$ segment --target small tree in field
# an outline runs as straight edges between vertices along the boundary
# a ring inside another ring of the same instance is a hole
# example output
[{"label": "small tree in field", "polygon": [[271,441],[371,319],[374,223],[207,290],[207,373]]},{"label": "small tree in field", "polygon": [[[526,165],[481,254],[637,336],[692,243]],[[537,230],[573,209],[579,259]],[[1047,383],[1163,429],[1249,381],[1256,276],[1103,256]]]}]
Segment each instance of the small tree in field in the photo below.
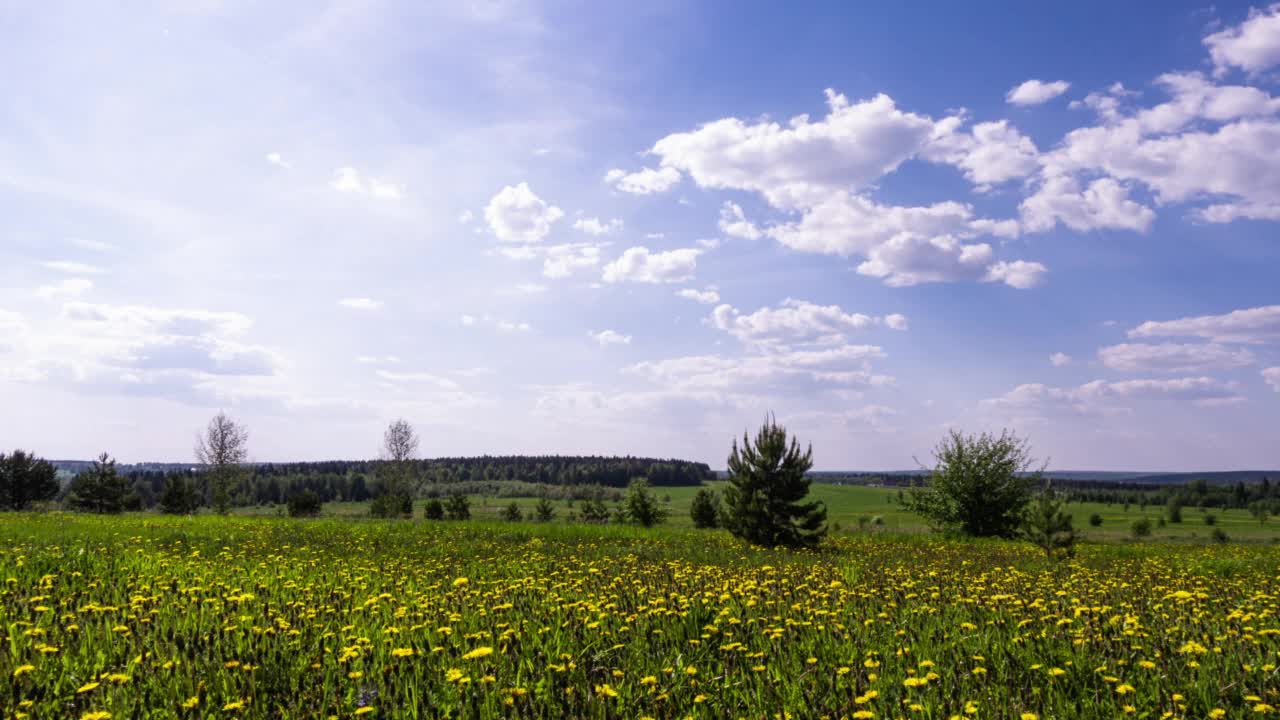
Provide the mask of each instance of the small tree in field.
[{"label": "small tree in field", "polygon": [[310,490],[304,490],[290,495],[287,502],[289,517],[314,517],[320,515],[322,508],[322,501],[319,495]]},{"label": "small tree in field", "polygon": [[192,484],[184,474],[175,472],[166,476],[160,499],[160,507],[162,512],[169,514],[193,514],[200,504]]},{"label": "small tree in field", "polygon": [[1023,521],[1022,533],[1025,538],[1042,549],[1050,559],[1074,556],[1074,546],[1076,538],[1071,515],[1067,513],[1064,500],[1047,485],[1034,501],[1028,505]]},{"label": "small tree in field", "polygon": [[555,514],[554,507],[550,499],[544,496],[540,498],[535,508],[535,517],[540,522],[549,522],[554,518]]},{"label": "small tree in field", "polygon": [[998,436],[987,433],[968,435],[953,430],[934,450],[936,466],[926,487],[913,489],[905,504],[907,509],[923,516],[936,529],[953,530],[974,536],[1013,538],[1017,535],[1022,524],[1023,512],[1031,497],[1033,485],[1039,480],[1042,467],[1034,472],[1028,442],[1005,430]]},{"label": "small tree in field", "polygon": [[370,513],[376,517],[412,516],[413,498],[416,482],[416,466],[414,458],[419,444],[418,438],[412,426],[404,419],[397,419],[390,424],[384,433],[382,462],[378,469],[382,492],[371,504]]},{"label": "small tree in field", "polygon": [[470,504],[469,499],[465,494],[457,493],[450,496],[444,503],[445,516],[451,520],[466,520],[470,519]]},{"label": "small tree in field", "polygon": [[1089,524],[1093,527],[1100,527],[1103,523],[1103,519],[1101,515],[1097,513],[1092,513],[1089,519]]},{"label": "small tree in field", "polygon": [[211,504],[218,513],[225,514],[229,511],[231,503],[231,487],[241,477],[242,465],[247,459],[248,430],[233,420],[223,412],[219,412],[209,423],[203,433],[197,437],[196,458],[204,466],[209,486]]},{"label": "small tree in field", "polygon": [[502,519],[513,522],[519,522],[523,520],[523,514],[517,502],[513,500],[500,514]]},{"label": "small tree in field", "polygon": [[652,492],[648,480],[644,478],[635,478],[629,484],[623,506],[623,511],[627,522],[638,524],[646,527],[650,527],[665,520],[665,512]]},{"label": "small tree in field", "polygon": [[719,518],[722,511],[718,495],[710,489],[704,488],[698,490],[693,499],[690,510],[690,516],[696,528],[716,528],[719,524]]},{"label": "small tree in field", "polygon": [[813,547],[826,535],[826,506],[820,501],[804,502],[811,482],[805,474],[812,466],[812,447],[802,453],[796,438],[788,438],[787,431],[769,416],[753,440],[744,434],[742,447],[735,440],[728,460],[729,484],[725,491],[725,525],[735,536],[760,546]]},{"label": "small tree in field", "polygon": [[426,503],[424,507],[424,518],[430,520],[442,520],[445,516],[444,506],[438,498],[431,498]]},{"label": "small tree in field", "polygon": [[126,497],[130,492],[130,482],[117,472],[116,463],[107,453],[102,453],[93,463],[91,468],[78,474],[71,483],[66,500],[67,505],[74,509],[86,512],[109,514],[119,513],[125,508]]},{"label": "small tree in field", "polygon": [[7,455],[0,452],[0,509],[21,511],[29,509],[33,503],[51,500],[59,493],[59,484],[56,475],[56,467],[51,463],[19,449]]}]

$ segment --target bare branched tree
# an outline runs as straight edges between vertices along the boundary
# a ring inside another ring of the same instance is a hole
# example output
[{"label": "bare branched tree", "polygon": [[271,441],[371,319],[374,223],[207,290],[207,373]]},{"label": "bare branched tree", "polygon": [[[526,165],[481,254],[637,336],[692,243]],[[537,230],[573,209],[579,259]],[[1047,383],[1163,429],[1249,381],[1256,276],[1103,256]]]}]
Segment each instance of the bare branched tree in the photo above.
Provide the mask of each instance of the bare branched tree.
[{"label": "bare branched tree", "polygon": [[400,463],[414,459],[418,446],[419,440],[412,426],[405,419],[397,419],[389,425],[384,435],[384,459],[391,462]]},{"label": "bare branched tree", "polygon": [[371,508],[372,514],[383,517],[394,517],[412,513],[412,499],[416,486],[416,456],[419,440],[412,426],[404,419],[397,419],[389,425],[384,434],[382,456],[384,461],[379,469],[382,491]]},{"label": "bare branched tree", "polygon": [[198,435],[195,453],[197,461],[205,466],[209,482],[211,503],[217,512],[225,514],[229,511],[231,500],[230,496],[231,486],[241,472],[241,466],[247,459],[248,429],[233,420],[223,412],[219,412],[209,423],[203,433]]}]

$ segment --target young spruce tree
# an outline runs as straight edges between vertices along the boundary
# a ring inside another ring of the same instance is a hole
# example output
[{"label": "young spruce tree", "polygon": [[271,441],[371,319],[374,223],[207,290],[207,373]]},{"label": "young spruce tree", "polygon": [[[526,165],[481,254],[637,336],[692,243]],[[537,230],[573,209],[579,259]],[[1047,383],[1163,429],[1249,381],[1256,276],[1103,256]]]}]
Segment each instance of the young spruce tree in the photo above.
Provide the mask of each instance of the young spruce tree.
[{"label": "young spruce tree", "polygon": [[805,473],[812,467],[812,447],[802,453],[795,437],[788,440],[787,431],[770,416],[752,441],[745,433],[741,448],[735,440],[728,461],[729,485],[724,491],[726,527],[736,536],[760,546],[813,547],[826,535],[827,507],[820,501],[803,502],[811,484]]}]

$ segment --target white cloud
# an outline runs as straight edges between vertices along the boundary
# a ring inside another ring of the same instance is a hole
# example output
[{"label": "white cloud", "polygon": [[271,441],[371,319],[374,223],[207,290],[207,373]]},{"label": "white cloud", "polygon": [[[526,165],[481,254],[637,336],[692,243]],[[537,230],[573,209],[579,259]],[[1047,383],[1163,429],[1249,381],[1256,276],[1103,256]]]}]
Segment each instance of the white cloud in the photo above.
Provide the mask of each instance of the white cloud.
[{"label": "white cloud", "polygon": [[476,324],[477,320],[473,315],[465,314],[460,317],[460,321],[463,326],[473,326]]},{"label": "white cloud", "polygon": [[620,169],[612,169],[604,176],[604,182],[623,192],[644,195],[665,192],[678,184],[681,178],[680,172],[671,167],[663,167],[658,169],[646,168],[636,172],[628,173]]},{"label": "white cloud", "polygon": [[1111,178],[1100,178],[1093,181],[1082,191],[1077,180],[1069,175],[1057,175],[1045,179],[1034,194],[1024,199],[1020,206],[1024,229],[1033,232],[1049,231],[1059,222],[1074,230],[1119,229],[1147,232],[1155,218],[1154,211],[1129,198],[1129,189],[1121,183]]},{"label": "white cloud", "polygon": [[989,267],[986,274],[982,279],[983,282],[1000,282],[1017,289],[1026,289],[1034,287],[1040,284],[1044,275],[1049,271],[1042,263],[1018,260],[1016,261],[999,261]]},{"label": "white cloud", "polygon": [[42,299],[51,300],[63,300],[77,298],[85,294],[93,288],[94,284],[91,280],[84,278],[67,278],[56,284],[40,286],[36,289],[35,294]]},{"label": "white cloud", "polygon": [[1252,9],[1247,20],[1237,26],[1230,27],[1205,37],[1203,41],[1209,52],[1219,74],[1225,73],[1231,67],[1239,68],[1251,73],[1260,72],[1280,64],[1280,4],[1274,4],[1263,10]]},{"label": "white cloud", "polygon": [[69,261],[46,261],[41,264],[46,268],[52,270],[69,274],[82,275],[93,275],[104,274],[108,271],[100,267],[79,262]]},{"label": "white cloud", "polygon": [[457,382],[447,378],[425,372],[397,372],[383,369],[379,369],[374,373],[378,378],[391,382],[416,384],[432,386],[444,390],[456,390],[460,387]]},{"label": "white cloud", "polygon": [[1024,106],[1039,105],[1060,96],[1069,89],[1071,83],[1064,81],[1043,82],[1037,79],[1029,79],[1009,91],[1006,95],[1006,102],[1017,105]]},{"label": "white cloud", "polygon": [[370,311],[379,309],[383,306],[383,302],[372,299],[360,297],[354,297],[352,298],[346,298],[338,300],[338,305],[350,309]]},{"label": "white cloud", "polygon": [[[1212,206],[1194,209],[1194,215],[1209,222],[1227,222],[1240,217],[1272,218],[1280,215],[1280,160],[1272,150],[1280,144],[1280,123],[1273,116],[1280,112],[1280,100],[1254,87],[1215,85],[1198,73],[1167,73],[1155,81],[1170,97],[1164,103],[1123,116],[1118,109],[1109,109],[1102,125],[1077,129],[1067,134],[1056,150],[1041,157],[1045,169],[1038,193],[1022,203],[1024,221],[1030,230],[1050,229],[1056,217],[1073,229],[1108,227],[1145,230],[1155,216],[1150,209],[1128,199],[1129,183],[1139,183],[1148,188],[1160,204],[1213,199]],[[1105,176],[1092,181],[1087,191],[1080,191],[1085,176]]]},{"label": "white cloud", "polygon": [[369,195],[380,199],[399,200],[403,198],[404,190],[402,186],[393,182],[377,178],[363,176],[355,167],[345,166],[336,170],[329,186],[336,191],[344,193]]},{"label": "white cloud", "polygon": [[606,330],[599,332],[590,332],[587,334],[601,346],[615,345],[626,345],[630,344],[632,340],[632,336],[619,333],[613,330]]},{"label": "white cloud", "polygon": [[515,186],[506,186],[493,197],[485,208],[484,215],[489,227],[498,239],[506,242],[529,243],[541,242],[549,233],[553,224],[564,215],[558,207],[548,204],[534,193],[524,181]]},{"label": "white cloud", "polygon": [[1241,401],[1238,383],[1201,376],[1167,379],[1143,379],[1119,381],[1097,380],[1074,387],[1054,387],[1036,383],[1020,385],[1002,396],[982,401],[984,407],[1017,414],[1047,414],[1066,413],[1084,415],[1110,413],[1122,410],[1125,402],[1159,398],[1187,401],[1204,406],[1227,404]]},{"label": "white cloud", "polygon": [[951,126],[959,126],[961,119],[957,117],[939,123],[939,133],[922,155],[927,159],[950,164],[962,169],[966,178],[981,190],[1011,180],[1029,176],[1037,170],[1039,153],[1034,143],[1006,121],[978,123],[969,133],[951,131]]},{"label": "white cloud", "polygon": [[720,295],[717,289],[713,287],[709,287],[704,290],[699,290],[692,288],[686,288],[678,290],[676,294],[681,297],[692,300],[704,304],[714,304],[720,302]]},{"label": "white cloud", "polygon": [[458,223],[465,225],[472,223],[474,221],[475,217],[474,213],[469,209],[465,209],[460,214],[458,218]]},{"label": "white cloud", "polygon": [[502,320],[496,322],[495,327],[498,331],[506,333],[524,333],[531,332],[532,328],[530,324],[526,322],[515,322]]},{"label": "white cloud", "polygon": [[516,285],[511,289],[514,294],[528,295],[545,293],[548,289],[548,285],[537,283],[521,283]]},{"label": "white cloud", "polygon": [[283,169],[291,169],[291,164],[283,158],[281,154],[277,152],[271,152],[266,154],[265,158],[267,162]]},{"label": "white cloud", "polygon": [[77,247],[95,252],[112,252],[120,249],[114,244],[99,240],[79,238],[73,238],[68,242]]},{"label": "white cloud", "polygon": [[844,343],[845,333],[862,330],[883,324],[893,329],[906,330],[906,317],[896,314],[880,318],[858,313],[849,313],[835,305],[824,306],[787,297],[778,307],[765,307],[749,314],[743,314],[731,305],[725,304],[715,307],[710,318],[712,326],[727,332],[743,342],[772,344],[793,342],[808,343]]},{"label": "white cloud", "polygon": [[624,373],[641,377],[670,390],[693,392],[714,391],[751,394],[782,392],[810,392],[833,388],[864,388],[890,385],[894,381],[891,377],[875,374],[870,367],[870,361],[885,357],[880,348],[866,345],[846,345],[818,350],[791,350],[741,357],[706,355],[680,357],[657,361],[642,362],[624,369]]},{"label": "white cloud", "polygon": [[628,249],[618,258],[604,267],[603,280],[609,283],[625,282],[664,283],[683,282],[693,278],[696,268],[697,257],[702,251],[693,247],[662,252],[650,252],[646,247],[633,247]]},{"label": "white cloud", "polygon": [[386,356],[357,356],[355,360],[357,364],[369,365],[398,364],[402,361],[398,356],[388,355]]},{"label": "white cloud", "polygon": [[1215,343],[1197,344],[1162,343],[1158,344],[1127,343],[1105,347],[1098,350],[1098,356],[1103,365],[1111,369],[1128,372],[1200,372],[1243,367],[1255,363],[1255,356],[1246,349],[1231,349]]},{"label": "white cloud", "polygon": [[1049,358],[1051,364],[1055,367],[1061,367],[1066,366],[1072,363],[1073,359],[1070,355],[1060,352],[1052,353]]},{"label": "white cloud", "polygon": [[598,266],[601,260],[600,253],[603,246],[591,244],[563,244],[546,248],[542,272],[545,277],[553,279],[559,279],[569,277],[577,272]]},{"label": "white cloud", "polygon": [[755,240],[761,237],[762,233],[754,224],[747,220],[741,207],[732,202],[726,201],[723,205],[720,212],[719,229],[729,236],[750,240]]},{"label": "white cloud", "polygon": [[827,89],[828,115],[822,120],[812,121],[805,115],[794,117],[785,127],[775,122],[746,123],[736,118],[726,118],[705,124],[694,131],[669,135],[656,142],[651,151],[662,159],[663,166],[687,172],[700,187],[760,191],[774,207],[793,208],[813,204],[833,192],[864,189],[914,155],[934,133],[934,122],[930,118],[898,110],[891,98],[884,94],[852,105],[845,96]]},{"label": "white cloud", "polygon": [[1280,342],[1280,304],[1233,311],[1225,314],[1188,317],[1166,321],[1146,321],[1127,333],[1131,338],[1156,337],[1197,337],[1224,343],[1267,343]]},{"label": "white cloud", "polygon": [[623,221],[619,219],[611,219],[606,223],[595,217],[578,219],[573,224],[573,228],[589,235],[596,236],[607,235],[620,231],[623,227]]},{"label": "white cloud", "polygon": [[1265,382],[1269,384],[1275,391],[1280,392],[1280,367],[1270,367],[1262,370],[1261,374]]},{"label": "white cloud", "polygon": [[[11,352],[24,340],[27,333],[27,325],[23,316],[15,312],[0,309],[0,354]],[[0,370],[0,379],[4,379],[5,373]]]}]

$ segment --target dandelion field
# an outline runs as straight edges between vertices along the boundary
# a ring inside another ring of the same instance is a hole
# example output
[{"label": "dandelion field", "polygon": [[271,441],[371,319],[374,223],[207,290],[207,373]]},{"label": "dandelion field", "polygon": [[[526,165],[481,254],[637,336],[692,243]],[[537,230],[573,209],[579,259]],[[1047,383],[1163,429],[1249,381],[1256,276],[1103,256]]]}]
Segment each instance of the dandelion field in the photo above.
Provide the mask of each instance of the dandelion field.
[{"label": "dandelion field", "polygon": [[5,718],[774,718],[1169,718],[1264,717],[1280,706],[1277,666],[1280,552],[1269,546],[1084,545],[1070,564],[1050,565],[1026,545],[887,535],[840,537],[819,553],[750,550],[720,532],[594,527],[200,517],[9,515],[0,520],[0,707]]}]

